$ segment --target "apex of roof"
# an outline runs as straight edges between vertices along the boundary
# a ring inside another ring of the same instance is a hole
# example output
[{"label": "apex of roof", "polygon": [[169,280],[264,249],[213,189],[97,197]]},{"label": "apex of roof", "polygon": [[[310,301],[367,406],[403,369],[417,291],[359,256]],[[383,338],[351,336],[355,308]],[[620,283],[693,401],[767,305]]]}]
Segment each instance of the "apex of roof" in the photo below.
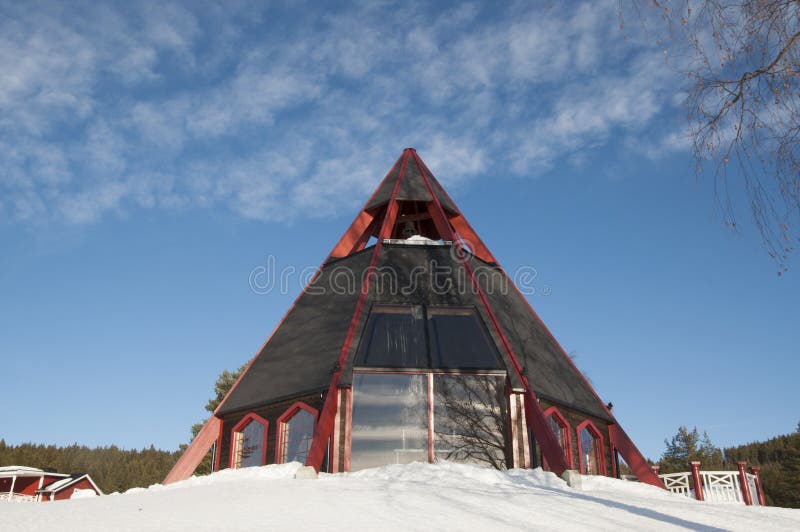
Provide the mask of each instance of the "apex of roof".
[{"label": "apex of roof", "polygon": [[416,201],[427,202],[432,201],[431,190],[444,209],[454,214],[460,214],[458,208],[450,198],[419,156],[414,148],[406,148],[379,186],[365,208],[372,209],[388,203],[395,188],[399,184],[396,200],[405,201]]}]

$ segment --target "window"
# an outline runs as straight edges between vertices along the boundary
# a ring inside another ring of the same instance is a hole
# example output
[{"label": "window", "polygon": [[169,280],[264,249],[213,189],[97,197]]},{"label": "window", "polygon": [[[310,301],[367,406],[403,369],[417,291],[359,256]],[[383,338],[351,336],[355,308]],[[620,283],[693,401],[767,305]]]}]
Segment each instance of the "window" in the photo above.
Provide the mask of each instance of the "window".
[{"label": "window", "polygon": [[578,435],[578,443],[580,462],[580,470],[581,474],[594,475],[604,475],[605,471],[603,455],[603,447],[602,436],[595,426],[588,419],[576,428]]},{"label": "window", "polygon": [[278,437],[276,463],[286,463],[295,461],[305,464],[306,460],[313,438],[314,426],[317,415],[316,410],[301,402],[295,402],[278,420]]},{"label": "window", "polygon": [[[558,442],[564,453],[568,467],[572,467],[572,454],[570,436],[570,427],[566,420],[556,407],[550,407],[543,412],[550,428],[553,432]],[[544,460],[545,465],[546,467],[546,460]]]},{"label": "window", "polygon": [[427,382],[424,375],[414,374],[354,374],[351,430],[351,471],[390,464],[402,464],[417,461],[428,461]]},{"label": "window", "polygon": [[370,314],[356,358],[355,366],[387,368],[481,370],[504,369],[499,354],[475,308],[408,306],[376,306]]},{"label": "window", "polygon": [[406,306],[408,307],[378,307],[371,312],[365,330],[357,358],[357,365],[392,368],[420,368],[429,367],[425,345],[425,334],[422,307]]},{"label": "window", "polygon": [[469,370],[501,368],[498,352],[490,339],[474,309],[445,308],[429,307],[427,311],[431,359],[433,368]]},{"label": "window", "polygon": [[465,375],[422,373],[385,374],[356,372],[354,376],[351,428],[351,471],[390,464],[437,460],[448,460],[481,464],[503,469],[507,466],[508,416],[504,382],[505,375]]},{"label": "window", "polygon": [[232,429],[231,446],[231,457],[230,464],[232,468],[238,468],[260,466],[266,463],[267,442],[266,442],[268,422],[256,414],[251,413],[246,416]]},{"label": "window", "polygon": [[504,393],[504,377],[467,375],[433,375],[433,389],[434,411],[433,417],[434,433],[434,450],[436,459],[487,465],[501,470],[506,468],[506,463],[509,420]]}]

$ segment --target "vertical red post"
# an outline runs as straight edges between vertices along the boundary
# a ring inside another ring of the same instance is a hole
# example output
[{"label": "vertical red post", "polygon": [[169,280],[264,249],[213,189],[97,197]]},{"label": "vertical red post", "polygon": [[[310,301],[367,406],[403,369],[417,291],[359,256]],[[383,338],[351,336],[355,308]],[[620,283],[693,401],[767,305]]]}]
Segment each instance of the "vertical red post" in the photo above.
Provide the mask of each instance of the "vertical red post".
[{"label": "vertical red post", "polygon": [[746,461],[736,461],[739,474],[739,480],[743,498],[745,505],[752,505],[752,499],[750,494],[749,485],[747,480],[746,469]]},{"label": "vertical red post", "polygon": [[691,472],[695,494],[696,499],[699,501],[704,501],[702,483],[700,475],[700,461],[690,461],[691,468]]},{"label": "vertical red post", "polygon": [[766,506],[766,502],[762,483],[760,477],[760,466],[751,466],[750,468],[751,474],[755,475],[755,483],[757,490],[757,494],[759,503],[762,507]]}]

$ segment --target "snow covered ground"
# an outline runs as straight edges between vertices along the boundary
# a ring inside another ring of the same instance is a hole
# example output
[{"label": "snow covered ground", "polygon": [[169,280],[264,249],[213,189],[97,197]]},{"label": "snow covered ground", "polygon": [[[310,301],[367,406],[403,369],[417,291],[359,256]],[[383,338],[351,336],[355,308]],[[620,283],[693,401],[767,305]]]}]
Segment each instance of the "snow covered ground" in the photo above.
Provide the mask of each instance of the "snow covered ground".
[{"label": "snow covered ground", "polygon": [[102,497],[38,504],[4,504],[0,506],[0,531],[81,531],[290,530],[479,530],[483,532],[502,530],[785,530],[800,531],[800,510],[700,503],[641,484],[600,477],[584,477],[581,491],[572,489],[554,475],[537,470],[515,470],[504,472],[451,463],[390,466],[350,474],[322,475],[316,480],[293,479],[299,463],[223,472],[167,486],[160,485]]}]

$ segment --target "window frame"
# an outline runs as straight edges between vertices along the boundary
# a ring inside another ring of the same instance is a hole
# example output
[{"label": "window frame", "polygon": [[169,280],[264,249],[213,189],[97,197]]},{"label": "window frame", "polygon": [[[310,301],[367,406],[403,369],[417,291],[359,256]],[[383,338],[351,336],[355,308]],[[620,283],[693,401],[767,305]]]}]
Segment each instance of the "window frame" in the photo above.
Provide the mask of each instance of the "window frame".
[{"label": "window frame", "polygon": [[[555,418],[557,423],[561,426],[564,434],[565,448],[563,449],[568,467],[571,469],[573,465],[571,434],[572,429],[570,424],[556,406],[551,406],[544,410],[543,415],[547,422],[550,416]],[[546,460],[542,457],[543,464],[546,465]]]},{"label": "window frame", "polygon": [[598,464],[599,470],[598,475],[607,476],[605,456],[605,446],[604,439],[601,433],[591,420],[586,419],[576,427],[576,433],[579,463],[579,471],[582,475],[585,468],[583,457],[583,451],[581,441],[581,431],[586,428],[596,439],[599,450]]},{"label": "window frame", "polygon": [[296,401],[284,411],[284,412],[276,421],[277,427],[275,451],[275,464],[280,464],[285,463],[285,456],[283,456],[283,441],[288,421],[293,417],[301,410],[308,412],[313,416],[313,424],[312,438],[314,430],[315,432],[319,414],[318,410],[308,405],[302,401]]},{"label": "window frame", "polygon": [[[507,371],[500,370],[459,371],[453,370],[428,370],[415,368],[398,370],[378,369],[360,367],[353,370],[353,375],[359,374],[366,375],[391,375],[395,374],[404,375],[421,375],[425,377],[427,384],[426,412],[428,431],[427,439],[428,463],[435,463],[434,408],[434,380],[437,375],[456,375],[476,377],[504,377],[503,385],[505,402],[503,406],[509,411],[509,394],[513,393],[508,383]],[[345,471],[349,472],[352,447],[352,427],[353,419],[352,410],[355,398],[351,398],[348,407],[345,451],[346,455],[345,460],[346,467]],[[509,424],[506,435],[510,440],[512,436],[511,418],[509,414]]]},{"label": "window frame", "polygon": [[[263,443],[261,462],[261,466],[266,465],[268,441],[269,421],[258,415],[253,412],[249,412],[231,429],[230,434],[229,468],[234,469],[242,469],[241,465],[235,467],[236,459],[236,455],[239,451],[237,443],[237,433],[241,433],[244,428],[249,424],[253,422],[261,424],[264,429],[263,434]],[[239,463],[242,463],[240,458]]]}]

